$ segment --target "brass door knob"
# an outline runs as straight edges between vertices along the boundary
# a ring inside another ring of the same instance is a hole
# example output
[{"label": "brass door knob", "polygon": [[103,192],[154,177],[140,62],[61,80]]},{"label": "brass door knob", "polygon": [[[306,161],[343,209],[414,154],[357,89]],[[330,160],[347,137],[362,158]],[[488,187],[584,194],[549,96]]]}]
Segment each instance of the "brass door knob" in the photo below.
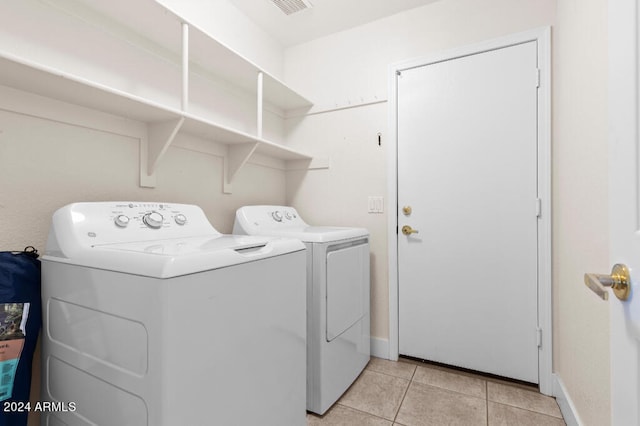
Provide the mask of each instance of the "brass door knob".
[{"label": "brass door knob", "polygon": [[621,300],[627,300],[630,293],[630,286],[631,282],[629,270],[627,266],[623,264],[615,264],[610,275],[604,274],[584,274],[584,280],[585,284],[600,297],[604,300],[608,300],[608,293],[605,287],[611,287],[615,295]]},{"label": "brass door knob", "polygon": [[418,233],[420,231],[412,229],[412,227],[407,225],[406,225],[401,228],[403,234],[408,236],[414,233]]}]

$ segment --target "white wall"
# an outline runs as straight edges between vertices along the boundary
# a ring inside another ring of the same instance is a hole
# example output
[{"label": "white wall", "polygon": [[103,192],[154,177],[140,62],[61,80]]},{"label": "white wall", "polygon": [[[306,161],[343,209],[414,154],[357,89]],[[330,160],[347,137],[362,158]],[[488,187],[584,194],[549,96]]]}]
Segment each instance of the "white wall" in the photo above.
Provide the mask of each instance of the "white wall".
[{"label": "white wall", "polygon": [[197,204],[203,207],[213,225],[221,232],[231,233],[235,209],[247,203],[285,203],[285,175],[283,170],[250,163],[238,173],[233,186],[233,194],[222,194],[222,157],[211,153],[212,142],[180,135],[158,167],[156,188],[143,188],[139,186],[139,135],[133,126],[121,126],[108,115],[28,95],[17,95],[55,111],[45,119],[31,115],[21,107],[17,114],[7,102],[0,101],[0,218],[0,246],[6,249],[21,249],[28,244],[43,250],[53,210],[75,201],[127,200],[156,201]]},{"label": "white wall", "polygon": [[557,25],[554,32],[553,75],[553,144],[554,214],[553,220],[554,238],[554,350],[554,365],[578,411],[579,416],[585,425],[610,425],[609,315],[608,305],[586,288],[582,279],[585,272],[605,273],[610,270],[609,257],[608,201],[607,52],[607,0],[558,0]]},{"label": "white wall", "polygon": [[[142,127],[142,123],[123,123],[111,116],[22,93],[13,93],[10,101],[0,86],[0,247],[4,250],[21,250],[30,244],[43,253],[52,213],[67,203],[82,201],[138,200],[196,204],[201,206],[216,229],[225,233],[231,233],[235,209],[246,204],[285,204],[285,174],[283,170],[248,163],[235,178],[232,195],[222,193],[222,157],[207,153],[212,151],[212,142],[181,136],[167,152],[157,171],[157,188],[139,188],[139,134],[135,129]],[[38,399],[39,373],[39,353],[36,353],[32,398]],[[19,99],[25,107],[14,113],[14,99]],[[38,424],[37,413],[33,413],[30,424]],[[44,109],[48,111],[45,118],[38,117]]]},{"label": "white wall", "polygon": [[[222,194],[222,164],[225,146],[180,134],[162,159],[156,173],[157,185],[154,189],[139,187],[140,140],[146,133],[146,124],[0,87],[0,250],[20,250],[31,244],[43,253],[52,213],[67,203],[79,201],[137,200],[199,204],[215,228],[224,233],[231,233],[235,209],[246,204],[284,204],[286,200],[284,162],[256,156],[235,175],[232,194]],[[78,32],[83,26],[68,15],[56,12],[45,2],[15,2],[0,6],[0,50],[28,60],[42,63],[179,109],[180,74],[149,53],[139,54],[124,40],[99,36],[100,32],[86,30],[87,37]],[[242,15],[222,0],[214,2],[174,2],[177,9],[183,8],[187,19],[197,23],[276,76],[282,73],[282,50]],[[249,108],[245,125],[236,110],[228,120],[249,132],[255,131],[255,112]],[[282,123],[275,123],[273,115],[267,115],[268,137],[281,138]],[[32,399],[37,400],[39,393],[39,353],[36,353]],[[37,412],[30,416],[29,424],[39,424]],[[222,114],[229,110],[223,105],[217,113]],[[121,55],[132,55],[127,60]]]},{"label": "white wall", "polygon": [[161,4],[193,23],[228,47],[234,50],[249,60],[255,63],[277,78],[282,78],[283,47],[234,6],[226,0],[156,0]]},{"label": "white wall", "polygon": [[[261,202],[284,203],[285,178],[283,161],[257,158],[236,176],[233,195],[222,195],[222,145],[179,135],[160,164],[157,174],[157,187],[153,189],[139,187],[139,139],[146,134],[146,124],[5,89],[0,86],[0,107],[4,110],[0,129],[0,209],[3,219],[0,223],[0,245],[15,249],[30,244],[42,249],[52,211],[71,201],[111,200],[120,199],[160,200],[201,204],[216,227],[223,232],[231,232],[234,209],[242,204]],[[4,5],[0,20],[0,50],[21,60],[31,61],[137,96],[174,108],[180,109],[180,69],[164,57],[154,54],[147,45],[138,49],[128,38],[138,39],[127,32],[112,35],[110,30],[96,30],[99,20],[81,9],[59,9],[54,2],[24,1],[11,6]],[[188,21],[192,21],[242,53],[281,74],[282,49],[226,0],[195,0],[184,2],[163,0]],[[212,97],[218,102],[209,105],[216,120],[251,133],[255,132],[255,101],[247,104],[246,95],[221,90]],[[276,123],[268,114],[266,131],[276,139],[282,137],[282,123]],[[165,40],[173,44],[180,41],[179,28],[171,26]],[[91,16],[94,21],[74,18],[80,16]]]},{"label": "white wall", "polygon": [[[287,49],[284,69],[286,80],[315,102],[314,115],[287,119],[288,144],[331,158],[331,169],[288,174],[287,200],[313,222],[368,226],[372,234],[372,335],[381,342],[388,338],[388,311],[386,215],[367,215],[366,196],[386,194],[385,137],[387,130],[387,104],[378,102],[387,98],[388,64],[541,26],[552,26],[553,74],[552,78],[553,116],[553,170],[554,370],[562,380],[581,420],[588,425],[610,424],[608,332],[608,308],[585,288],[581,277],[586,271],[608,271],[607,185],[606,78],[606,0],[445,0]],[[377,146],[377,132],[382,132],[383,149]],[[371,104],[350,109],[330,110],[361,104]],[[387,212],[394,209],[387,200]]]},{"label": "white wall", "polygon": [[[138,143],[135,135],[128,135],[112,117],[24,96],[35,110],[15,113],[5,99],[0,116],[0,246],[4,249],[20,249],[27,245],[43,247],[52,211],[71,201],[131,199],[200,203],[215,227],[224,232],[231,231],[233,209],[245,203],[292,203],[311,223],[365,226],[372,231],[372,334],[383,341],[388,335],[386,214],[366,214],[368,195],[386,195],[387,66],[391,63],[532,28],[553,25],[554,75],[553,135],[555,367],[585,424],[609,425],[608,337],[607,308],[583,288],[582,273],[608,271],[606,184],[606,0],[446,0],[291,48],[284,52],[228,4],[197,0],[161,0],[275,75],[284,75],[288,83],[316,102],[315,111],[367,102],[381,103],[287,120],[288,144],[331,159],[331,169],[292,173],[251,163],[239,172],[232,195],[221,195],[221,157],[210,153],[204,142],[181,137],[165,156],[158,171],[158,186],[154,189],[138,187]],[[62,117],[39,118],[43,104],[50,111],[59,111]],[[377,145],[377,133],[382,132],[382,146]],[[14,46],[11,39],[1,46]]]},{"label": "white wall", "polygon": [[386,99],[387,85],[387,66],[391,63],[426,55],[430,53],[549,24],[555,8],[555,0],[485,0],[481,1],[463,0],[443,0],[345,31],[286,49],[284,72],[286,82],[297,88],[321,108],[351,104],[378,99]]},{"label": "white wall", "polygon": [[[315,114],[302,118],[298,117],[287,120],[287,141],[291,145],[331,159],[331,169],[288,175],[287,200],[316,223],[338,223],[346,225],[369,224],[374,262],[372,272],[372,335],[383,340],[388,338],[387,215],[367,215],[367,195],[386,195],[386,156],[387,114],[387,99],[388,64],[513,33],[553,24],[555,11],[555,0],[488,0],[480,2],[473,0],[444,0],[287,49],[285,53],[285,76],[288,81],[316,103],[314,111],[371,102],[380,102],[355,108]],[[382,147],[377,144],[377,132],[382,132]],[[387,199],[387,214],[396,208]]]}]

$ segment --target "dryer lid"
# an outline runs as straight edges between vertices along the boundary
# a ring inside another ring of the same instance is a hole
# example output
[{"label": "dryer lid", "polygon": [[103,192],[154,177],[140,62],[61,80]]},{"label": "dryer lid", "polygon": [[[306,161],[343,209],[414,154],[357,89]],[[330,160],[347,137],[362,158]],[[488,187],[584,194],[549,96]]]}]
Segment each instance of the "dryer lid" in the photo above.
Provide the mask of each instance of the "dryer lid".
[{"label": "dryer lid", "polygon": [[289,228],[278,230],[259,230],[254,235],[277,236],[295,238],[308,243],[320,243],[331,242],[362,237],[367,237],[369,234],[368,230],[361,228],[312,226],[296,228]]}]

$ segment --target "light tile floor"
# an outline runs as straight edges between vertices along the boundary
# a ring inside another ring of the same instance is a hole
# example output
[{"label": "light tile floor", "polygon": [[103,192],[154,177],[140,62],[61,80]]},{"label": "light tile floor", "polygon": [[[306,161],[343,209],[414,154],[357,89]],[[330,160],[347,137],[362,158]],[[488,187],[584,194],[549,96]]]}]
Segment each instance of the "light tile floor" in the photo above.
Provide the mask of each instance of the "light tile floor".
[{"label": "light tile floor", "polygon": [[374,426],[462,425],[467,426],[481,425],[488,426],[500,425],[509,426],[548,426],[565,425],[559,408],[554,398],[541,395],[535,387],[513,383],[431,364],[402,359],[398,363],[373,357],[369,364],[357,380],[330,410],[323,416],[307,414],[307,426],[355,426],[359,425]]}]

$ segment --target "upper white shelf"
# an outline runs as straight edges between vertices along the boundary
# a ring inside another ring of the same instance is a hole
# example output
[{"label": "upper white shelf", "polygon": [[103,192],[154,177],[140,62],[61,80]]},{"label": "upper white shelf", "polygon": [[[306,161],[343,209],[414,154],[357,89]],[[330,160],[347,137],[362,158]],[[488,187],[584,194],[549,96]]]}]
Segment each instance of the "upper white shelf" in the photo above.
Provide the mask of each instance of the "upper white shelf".
[{"label": "upper white shelf", "polygon": [[28,92],[127,118],[144,122],[164,121],[173,118],[182,113],[178,110],[165,105],[161,105],[135,95],[55,69],[4,53],[0,52],[0,84]]},{"label": "upper white shelf", "polygon": [[10,6],[0,4],[0,84],[28,92],[147,123],[148,137],[147,153],[140,163],[141,186],[154,186],[156,169],[177,134],[181,132],[228,145],[228,156],[225,160],[225,188],[230,188],[233,177],[255,152],[288,161],[313,163],[311,156],[263,138],[263,103],[267,103],[283,111],[311,107],[311,102],[242,56],[227,47],[153,0],[24,0]]},{"label": "upper white shelf", "polygon": [[134,95],[124,92],[50,68],[8,55],[0,54],[0,85],[6,86],[32,93],[134,120],[150,123],[163,122],[181,117],[186,118],[180,130],[192,135],[226,144],[240,144],[250,142],[257,142],[268,146],[258,151],[283,160],[298,160],[311,159],[311,156],[232,128],[228,126],[150,101]]},{"label": "upper white shelf", "polygon": [[192,71],[210,73],[220,79],[254,94],[256,93],[256,75],[261,72],[264,76],[264,101],[285,110],[312,107],[312,102],[298,93],[242,55],[218,41],[194,24],[177,15],[154,0],[108,0],[42,0],[95,26],[127,39],[131,42],[179,64],[182,50],[181,37],[181,24],[186,23],[189,27],[189,66]]}]

